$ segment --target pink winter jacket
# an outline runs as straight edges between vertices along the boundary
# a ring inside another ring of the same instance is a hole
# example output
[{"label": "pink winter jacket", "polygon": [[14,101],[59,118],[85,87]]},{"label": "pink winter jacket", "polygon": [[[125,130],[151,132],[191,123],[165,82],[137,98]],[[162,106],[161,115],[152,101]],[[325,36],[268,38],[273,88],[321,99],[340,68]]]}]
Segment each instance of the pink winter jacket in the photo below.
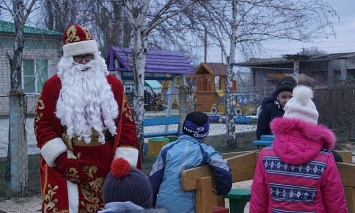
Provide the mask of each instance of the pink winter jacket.
[{"label": "pink winter jacket", "polygon": [[250,213],[279,213],[283,212],[301,213],[348,213],[347,204],[342,183],[340,177],[333,155],[329,150],[333,149],[335,144],[336,138],[333,132],[324,126],[307,123],[297,119],[275,118],[270,124],[272,132],[276,135],[272,147],[265,148],[260,152],[251,189]]}]

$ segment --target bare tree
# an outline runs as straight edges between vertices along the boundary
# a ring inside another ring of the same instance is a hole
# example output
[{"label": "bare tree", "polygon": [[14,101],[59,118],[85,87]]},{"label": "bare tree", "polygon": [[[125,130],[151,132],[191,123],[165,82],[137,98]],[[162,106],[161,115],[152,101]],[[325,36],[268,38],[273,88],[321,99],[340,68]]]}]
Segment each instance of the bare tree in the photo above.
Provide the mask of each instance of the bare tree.
[{"label": "bare tree", "polygon": [[21,81],[22,77],[22,68],[24,45],[25,38],[24,37],[24,26],[31,12],[33,11],[36,0],[28,1],[26,6],[22,0],[14,0],[10,1],[2,1],[0,7],[5,10],[13,17],[15,29],[13,49],[12,52],[6,52],[7,57],[10,65],[10,84],[11,88],[10,93],[10,110],[9,133],[9,137],[7,169],[7,177],[10,177],[10,186],[11,194],[23,196],[26,194],[28,171],[28,166],[27,146],[26,135],[25,120],[26,106],[24,94]]},{"label": "bare tree", "polygon": [[2,1],[0,5],[1,9],[6,10],[13,18],[15,26],[14,44],[13,49],[13,54],[7,53],[7,56],[10,62],[11,76],[11,89],[21,89],[21,77],[22,65],[24,45],[24,34],[23,32],[24,26],[28,18],[34,7],[36,0],[32,0],[28,2],[28,5],[25,5],[23,1],[19,0],[14,0],[10,1]]},{"label": "bare tree", "polygon": [[82,4],[86,4],[85,2],[79,1],[52,0],[40,0],[41,4],[41,9],[42,17],[39,21],[44,22],[44,26],[50,30],[61,32],[64,32],[65,28],[69,25],[78,23],[78,22],[82,23],[86,20],[81,19],[85,16],[83,14],[85,10]]},{"label": "bare tree", "polygon": [[107,56],[108,50],[113,46],[128,47],[131,41],[132,30],[121,1],[114,1],[104,0],[100,1],[94,0],[76,0],[72,1],[60,0],[41,0],[42,6],[41,10],[43,19],[40,19],[48,29],[60,32],[64,32],[65,28],[71,24],[79,24],[85,26],[97,39],[100,51],[102,52],[104,57]]},{"label": "bare tree", "polygon": [[190,19],[188,23],[195,34],[202,40],[205,36],[206,31],[210,42],[220,48],[226,60],[227,71],[226,94],[227,98],[226,108],[226,112],[229,118],[227,122],[227,127],[228,147],[236,147],[235,127],[232,121],[232,107],[231,82],[233,75],[233,67],[236,50],[237,49],[247,56],[253,55],[256,50],[262,49],[262,42],[267,40],[276,39],[284,39],[302,41],[310,41],[320,38],[325,38],[335,35],[330,17],[338,17],[336,12],[326,1],[320,0],[303,0],[299,1],[287,0],[254,0],[250,1],[236,0],[228,0],[224,1],[201,1],[199,9],[189,10],[188,12]]},{"label": "bare tree", "polygon": [[324,50],[322,50],[315,46],[308,48],[302,48],[302,50],[297,54],[311,56],[315,55],[326,54],[328,53]]},{"label": "bare tree", "polygon": [[138,1],[134,0],[123,0],[133,32],[133,61],[131,65],[133,72],[135,89],[134,87],[134,91],[133,104],[137,129],[138,139],[142,148],[144,143],[143,128],[144,106],[144,86],[146,54],[148,47],[148,38],[152,30],[153,30],[166,21],[182,12],[182,11],[196,3],[196,1],[182,0],[184,1],[178,0],[158,1],[142,0]]},{"label": "bare tree", "polygon": [[128,17],[125,10],[120,1],[100,1],[92,0],[91,7],[90,5],[91,10],[92,22],[95,27],[92,28],[92,31],[99,37],[100,51],[107,55],[109,49],[113,46],[124,47],[129,47],[131,42],[132,34],[132,30],[131,25],[128,20]]}]

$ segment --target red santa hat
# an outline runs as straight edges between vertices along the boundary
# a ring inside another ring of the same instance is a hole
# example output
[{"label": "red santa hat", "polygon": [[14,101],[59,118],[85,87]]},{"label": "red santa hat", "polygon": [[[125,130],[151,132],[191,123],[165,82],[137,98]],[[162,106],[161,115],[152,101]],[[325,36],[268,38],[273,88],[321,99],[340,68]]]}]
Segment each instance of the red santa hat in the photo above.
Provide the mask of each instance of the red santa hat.
[{"label": "red santa hat", "polygon": [[85,28],[79,25],[70,25],[65,31],[63,37],[63,56],[66,57],[91,53],[94,54],[94,53],[98,53],[98,46],[95,40],[93,40],[91,33]]}]

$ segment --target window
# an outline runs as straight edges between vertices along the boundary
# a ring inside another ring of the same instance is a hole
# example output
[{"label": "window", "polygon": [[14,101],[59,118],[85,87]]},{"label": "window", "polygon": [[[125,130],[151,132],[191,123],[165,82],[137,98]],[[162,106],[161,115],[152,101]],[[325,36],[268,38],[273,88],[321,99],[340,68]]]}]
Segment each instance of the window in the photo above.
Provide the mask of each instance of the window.
[{"label": "window", "polygon": [[237,89],[237,81],[235,80],[233,81],[232,82],[232,91],[236,91]]},{"label": "window", "polygon": [[355,69],[348,69],[347,72],[347,80],[354,80],[355,78]]},{"label": "window", "polygon": [[334,80],[336,81],[340,81],[341,79],[341,71],[339,70],[334,70]]},{"label": "window", "polygon": [[48,61],[46,60],[42,60],[24,59],[23,61],[22,84],[25,93],[37,93],[37,94],[41,92],[44,83],[48,78]]}]

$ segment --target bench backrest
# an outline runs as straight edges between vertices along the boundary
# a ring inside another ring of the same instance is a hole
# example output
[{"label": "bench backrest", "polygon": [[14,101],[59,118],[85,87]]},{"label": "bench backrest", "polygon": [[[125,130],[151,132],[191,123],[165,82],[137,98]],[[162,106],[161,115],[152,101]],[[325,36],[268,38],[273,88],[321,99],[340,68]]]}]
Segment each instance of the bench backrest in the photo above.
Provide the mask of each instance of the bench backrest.
[{"label": "bench backrest", "polygon": [[175,124],[179,124],[180,122],[180,120],[178,116],[173,116],[169,117],[160,117],[148,118],[144,118],[144,126],[153,126],[164,125]]},{"label": "bench backrest", "polygon": [[[185,170],[181,173],[181,183],[182,189],[187,191],[191,190],[195,190],[195,199],[196,213],[212,213],[212,205],[219,206],[224,206],[224,200],[222,196],[216,196],[212,194],[212,187],[215,181],[214,176],[208,165],[199,167]],[[226,159],[232,171],[233,182],[243,181],[252,179],[254,176],[255,168],[257,160],[258,152],[254,151],[249,151],[247,152],[240,152],[230,153],[226,155],[222,154],[224,157],[229,156]]]},{"label": "bench backrest", "polygon": [[355,164],[349,163],[344,163],[338,162],[337,165],[339,173],[341,177],[347,201],[348,211],[350,213],[355,213]]}]

